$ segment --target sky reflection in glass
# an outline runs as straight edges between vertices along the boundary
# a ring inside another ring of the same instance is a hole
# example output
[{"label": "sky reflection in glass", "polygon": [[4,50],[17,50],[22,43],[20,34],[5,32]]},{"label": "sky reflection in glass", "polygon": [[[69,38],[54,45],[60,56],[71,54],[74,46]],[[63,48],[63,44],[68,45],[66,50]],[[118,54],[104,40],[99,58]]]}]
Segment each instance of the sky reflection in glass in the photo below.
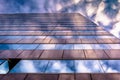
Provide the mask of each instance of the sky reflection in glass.
[{"label": "sky reflection in glass", "polygon": [[25,38],[23,39],[27,38],[25,39],[29,38],[27,39],[32,38],[42,38],[42,39],[46,37],[47,36],[0,36],[0,39],[18,39],[18,38],[22,39]]},{"label": "sky reflection in glass", "polygon": [[24,50],[29,50],[36,49],[36,47],[40,44],[20,44],[20,48],[19,46],[18,50],[26,49]]},{"label": "sky reflection in glass", "polygon": [[1,64],[6,60],[0,60],[0,64]]},{"label": "sky reflection in glass", "polygon": [[120,73],[120,60],[108,60],[110,61],[106,60],[102,60],[104,61],[100,61],[101,65],[102,65],[105,72],[108,73],[118,73],[116,72]]},{"label": "sky reflection in glass", "polygon": [[45,72],[46,66],[47,68],[48,60],[21,60],[11,71],[11,73],[40,73]]},{"label": "sky reflection in glass", "polygon": [[100,65],[98,60],[77,60],[76,59],[75,64],[76,73],[103,73],[103,71]]},{"label": "sky reflection in glass", "polygon": [[75,73],[73,72],[78,73],[110,73],[108,72],[120,73],[120,60],[22,60],[9,72],[12,73]]},{"label": "sky reflection in glass", "polygon": [[20,48],[20,44],[0,44],[0,50],[5,50],[16,49],[14,50],[18,49],[19,46]]},{"label": "sky reflection in glass", "polygon": [[113,36],[0,36],[0,39],[16,39],[21,38],[19,39],[27,38],[25,39],[34,38],[38,38],[36,39],[41,38],[42,39],[46,37],[47,38],[54,38],[52,39],[57,38],[64,38],[62,39],[67,38],[116,38]]},{"label": "sky reflection in glass", "polygon": [[74,61],[72,60],[51,60],[49,63],[47,68],[45,72],[48,73],[74,73],[75,72]]},{"label": "sky reflection in glass", "polygon": [[8,73],[9,69],[8,61],[2,60],[0,60],[0,74],[4,74]]},{"label": "sky reflection in glass", "polygon": [[0,44],[0,50],[17,50],[15,49],[20,50],[34,50],[32,49],[40,50],[44,50],[42,49],[47,50],[54,50],[52,49],[57,50],[64,50],[68,49],[66,50],[75,49],[120,49],[120,44]]}]

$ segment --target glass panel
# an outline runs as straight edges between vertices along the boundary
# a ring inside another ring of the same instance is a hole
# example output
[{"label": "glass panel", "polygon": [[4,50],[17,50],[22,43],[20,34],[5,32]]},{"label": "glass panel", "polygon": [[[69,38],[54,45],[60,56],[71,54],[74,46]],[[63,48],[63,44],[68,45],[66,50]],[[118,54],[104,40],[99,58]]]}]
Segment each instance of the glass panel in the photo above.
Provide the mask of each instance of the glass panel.
[{"label": "glass panel", "polygon": [[74,49],[83,49],[84,48],[82,44],[75,44],[74,47]]},{"label": "glass panel", "polygon": [[22,60],[9,72],[12,73],[38,73],[45,72],[46,66],[47,68],[48,60]]},{"label": "glass panel", "polygon": [[0,50],[16,50],[17,49],[22,50],[20,49],[24,50],[28,49],[29,50],[37,49],[37,50],[41,49],[40,50],[46,49],[47,50],[54,50],[52,49],[58,50],[73,49],[120,49],[120,44],[0,44]]},{"label": "glass panel", "polygon": [[[4,74],[8,73],[9,70],[8,61],[4,61],[1,65],[0,63],[0,74]],[[0,62],[2,62],[1,59]]]},{"label": "glass panel", "polygon": [[6,60],[0,60],[0,64],[1,64]]},{"label": "glass panel", "polygon": [[120,73],[120,60],[108,60],[110,61],[106,60],[101,60],[100,62],[103,68],[106,73]]},{"label": "glass panel", "polygon": [[68,49],[73,49],[74,45],[72,44],[56,44],[55,49],[62,50],[60,49],[65,49],[63,50]]},{"label": "glass panel", "polygon": [[78,73],[110,73],[114,72],[115,73],[120,73],[120,60],[22,60],[9,72],[12,73],[75,73],[73,72]]},{"label": "glass panel", "polygon": [[0,44],[0,50],[4,50],[15,49],[19,49],[17,48],[21,45],[17,44]]},{"label": "glass panel", "polygon": [[55,49],[55,45],[57,44],[40,44],[40,46],[36,49]]},{"label": "glass panel", "polygon": [[11,39],[22,38],[20,39],[25,38],[39,38],[43,39],[44,38],[64,38],[62,39],[67,38],[116,38],[113,36],[0,36],[0,39]]},{"label": "glass panel", "polygon": [[116,37],[110,36],[61,36],[61,38],[114,38]]},{"label": "glass panel", "polygon": [[[91,45],[93,49],[111,49],[111,47],[107,44],[93,44]],[[113,45],[114,47],[114,44]]]},{"label": "glass panel", "polygon": [[1,32],[9,33],[10,32],[24,32],[22,33],[27,32],[107,32],[102,30],[103,31],[98,30],[100,31],[91,31],[93,30],[89,31],[69,31],[71,30],[64,31],[66,30],[62,31],[60,31],[54,30],[56,31],[52,31],[48,30],[50,31],[0,31]]},{"label": "glass panel", "polygon": [[50,61],[45,72],[48,73],[74,73],[75,71],[74,65],[74,61],[72,60],[50,60]]},{"label": "glass panel", "polygon": [[21,46],[17,49],[19,50],[23,49],[24,50],[29,50],[36,49],[37,48],[39,44],[18,44]]},{"label": "glass panel", "polygon": [[120,49],[120,44],[113,44],[115,45],[111,44],[107,44],[112,48],[110,49]]},{"label": "glass panel", "polygon": [[23,39],[28,38],[45,38],[47,36],[0,36],[0,39],[11,39],[22,38],[20,39],[25,38]]},{"label": "glass panel", "polygon": [[76,59],[75,64],[76,73],[102,73],[103,71],[98,60],[77,60]]}]

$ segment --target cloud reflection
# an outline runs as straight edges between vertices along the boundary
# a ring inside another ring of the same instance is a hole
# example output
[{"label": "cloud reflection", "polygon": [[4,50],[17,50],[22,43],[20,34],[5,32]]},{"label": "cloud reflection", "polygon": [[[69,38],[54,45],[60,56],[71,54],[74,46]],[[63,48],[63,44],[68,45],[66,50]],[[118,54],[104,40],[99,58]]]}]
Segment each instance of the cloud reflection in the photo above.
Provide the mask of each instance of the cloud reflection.
[{"label": "cloud reflection", "polygon": [[9,72],[12,73],[75,73],[73,72],[78,73],[110,73],[114,72],[115,73],[120,73],[120,60],[22,60]]},{"label": "cloud reflection", "polygon": [[114,49],[120,49],[120,44],[39,44],[41,45],[37,44],[0,44],[0,50],[34,50],[32,49],[41,50],[69,50],[73,49],[71,50],[82,49],[109,49],[107,50]]},{"label": "cloud reflection", "polygon": [[75,67],[77,73],[99,73],[103,72],[103,71],[99,63],[99,61],[95,60],[77,60],[75,61],[75,65],[76,69]]},{"label": "cloud reflection", "polygon": [[2,60],[0,60],[0,74],[7,74],[9,70],[8,61]]},{"label": "cloud reflection", "polygon": [[107,61],[109,60],[103,60],[101,61],[100,61],[102,66],[103,66],[104,71],[107,73],[117,73],[118,72],[119,74],[120,70],[120,66],[119,68],[120,64],[120,60],[113,60]]},{"label": "cloud reflection", "polygon": [[74,73],[75,69],[74,71],[74,64],[72,60],[51,60],[48,65],[47,70],[46,68],[46,73]]},{"label": "cloud reflection", "polygon": [[11,71],[11,73],[39,73],[44,72],[46,67],[48,63],[48,60],[21,60]]}]

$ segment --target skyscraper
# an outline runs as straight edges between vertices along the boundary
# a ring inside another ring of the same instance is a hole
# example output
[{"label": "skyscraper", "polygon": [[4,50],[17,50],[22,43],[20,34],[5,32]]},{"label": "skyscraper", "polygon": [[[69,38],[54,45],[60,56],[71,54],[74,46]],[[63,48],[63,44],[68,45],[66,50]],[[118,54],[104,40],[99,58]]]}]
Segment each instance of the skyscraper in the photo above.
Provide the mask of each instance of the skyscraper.
[{"label": "skyscraper", "polygon": [[[108,32],[103,29],[102,27],[98,26],[90,20],[77,13],[33,13],[29,14],[1,14],[0,17],[0,60],[0,73],[6,75],[0,75],[0,79],[2,80],[6,80],[8,79],[12,80],[16,80],[16,77],[21,80],[65,80],[100,80],[105,80],[109,78],[113,80],[117,80],[120,78],[118,74],[103,74],[106,73],[119,73],[120,71],[119,64],[120,66],[119,60],[120,56],[119,55],[120,47],[119,42],[120,44],[120,40]],[[18,73],[23,73],[21,74],[16,74]],[[101,74],[96,74],[98,73],[103,73]],[[38,74],[33,74],[36,73]]]}]

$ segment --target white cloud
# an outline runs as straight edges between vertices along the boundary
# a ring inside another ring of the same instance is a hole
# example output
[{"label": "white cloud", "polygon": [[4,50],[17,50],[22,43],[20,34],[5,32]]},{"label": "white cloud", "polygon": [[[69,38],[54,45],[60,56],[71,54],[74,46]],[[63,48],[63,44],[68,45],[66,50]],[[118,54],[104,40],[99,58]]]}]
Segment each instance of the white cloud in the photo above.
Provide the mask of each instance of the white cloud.
[{"label": "white cloud", "polygon": [[101,69],[99,64],[97,60],[96,61],[88,60],[76,60],[75,64],[76,62],[76,64],[75,68],[76,66],[76,70],[79,74],[79,72],[82,73],[90,73],[103,72]]},{"label": "white cloud", "polygon": [[19,65],[19,68],[22,73],[23,72],[37,72],[37,71],[33,63],[33,61],[25,60],[20,62],[22,63]]},{"label": "white cloud", "polygon": [[114,34],[116,37],[120,38],[120,22],[116,23],[114,26],[113,24],[113,28],[114,29],[110,30],[110,33]]},{"label": "white cloud", "polygon": [[6,60],[4,63],[0,65],[0,74],[6,74],[9,70],[8,62]]}]

